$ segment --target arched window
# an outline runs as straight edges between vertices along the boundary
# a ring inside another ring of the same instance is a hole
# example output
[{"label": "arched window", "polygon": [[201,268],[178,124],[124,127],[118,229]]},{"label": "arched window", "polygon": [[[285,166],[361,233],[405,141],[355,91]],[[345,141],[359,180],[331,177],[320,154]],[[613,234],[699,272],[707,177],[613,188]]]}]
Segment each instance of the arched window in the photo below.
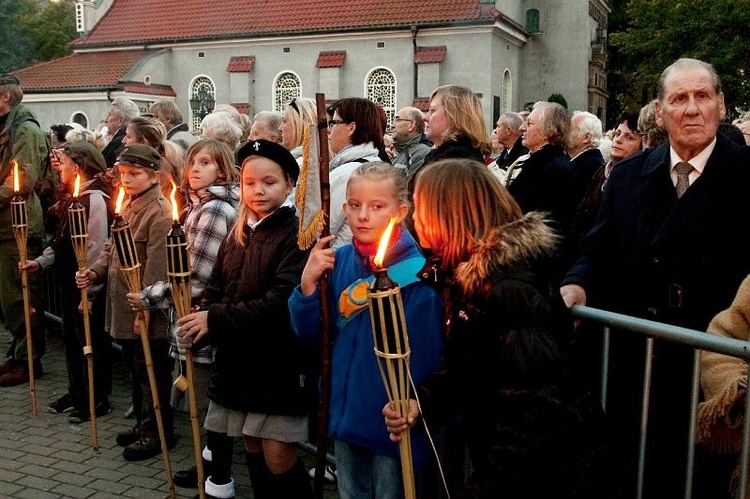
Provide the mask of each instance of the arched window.
[{"label": "arched window", "polygon": [[202,121],[204,117],[212,112],[215,106],[215,85],[207,76],[201,76],[194,79],[190,86],[190,96],[189,101],[191,113],[192,131],[199,130]]},{"label": "arched window", "polygon": [[396,79],[394,73],[385,68],[376,68],[370,72],[366,79],[366,97],[382,107],[386,114],[388,122],[387,127],[389,129],[395,118],[396,112]]},{"label": "arched window", "polygon": [[89,128],[88,123],[88,119],[86,115],[82,112],[75,112],[71,118],[71,122],[76,123],[80,125],[85,128]]},{"label": "arched window", "polygon": [[511,111],[512,103],[512,81],[510,71],[507,69],[505,69],[503,78],[502,97],[502,106],[503,112],[507,112]]},{"label": "arched window", "polygon": [[532,33],[540,33],[540,14],[538,9],[528,9],[526,12],[526,22],[525,26],[526,30]]},{"label": "arched window", "polygon": [[286,107],[290,101],[301,96],[301,85],[298,76],[290,72],[284,72],[279,75],[274,83],[273,96],[273,111],[282,112]]}]

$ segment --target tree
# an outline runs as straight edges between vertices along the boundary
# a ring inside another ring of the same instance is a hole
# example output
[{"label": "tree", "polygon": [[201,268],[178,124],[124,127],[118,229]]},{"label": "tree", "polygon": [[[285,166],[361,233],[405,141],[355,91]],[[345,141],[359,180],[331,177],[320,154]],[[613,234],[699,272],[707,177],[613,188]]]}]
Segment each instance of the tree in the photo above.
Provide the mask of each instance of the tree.
[{"label": "tree", "polygon": [[747,109],[750,102],[750,85],[747,80],[750,71],[746,35],[747,27],[750,23],[750,2],[746,0],[714,0],[710,2],[699,0],[630,0],[624,8],[625,27],[619,32],[611,32],[611,43],[619,53],[621,59],[615,71],[625,84],[618,90],[621,103],[642,105],[655,96],[658,78],[663,69],[680,57],[689,57],[712,63],[721,78],[728,111],[735,115],[739,109]]},{"label": "tree", "polygon": [[9,72],[39,62],[50,60],[70,53],[69,43],[77,36],[75,28],[75,7],[72,0],[64,0],[57,2],[41,2],[37,0],[0,0],[0,68],[0,72]]}]

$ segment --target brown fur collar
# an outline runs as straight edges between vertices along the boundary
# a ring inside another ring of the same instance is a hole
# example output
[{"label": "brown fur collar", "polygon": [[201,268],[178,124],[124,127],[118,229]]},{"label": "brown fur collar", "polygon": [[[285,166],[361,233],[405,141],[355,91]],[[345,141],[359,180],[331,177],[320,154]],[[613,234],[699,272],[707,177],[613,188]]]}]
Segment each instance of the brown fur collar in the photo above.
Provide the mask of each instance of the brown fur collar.
[{"label": "brown fur collar", "polygon": [[468,261],[459,264],[456,271],[456,279],[466,295],[473,295],[489,277],[508,267],[526,268],[535,262],[554,255],[560,239],[547,224],[544,213],[532,212],[517,221],[502,227],[498,227],[492,230],[486,238],[478,243]]}]

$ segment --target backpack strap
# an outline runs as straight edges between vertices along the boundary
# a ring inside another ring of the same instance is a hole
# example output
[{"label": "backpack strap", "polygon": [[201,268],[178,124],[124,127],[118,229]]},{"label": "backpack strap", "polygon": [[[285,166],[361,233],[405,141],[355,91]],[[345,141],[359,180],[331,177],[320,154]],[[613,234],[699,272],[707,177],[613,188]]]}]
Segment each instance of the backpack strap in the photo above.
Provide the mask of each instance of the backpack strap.
[{"label": "backpack strap", "polygon": [[[339,327],[343,327],[346,323],[359,314],[367,309],[368,305],[367,294],[370,287],[376,278],[373,274],[366,277],[358,279],[342,291],[339,297],[339,316],[337,320]],[[402,288],[420,281],[418,274],[424,265],[426,260],[421,256],[408,258],[392,266],[388,267],[388,276]]]}]

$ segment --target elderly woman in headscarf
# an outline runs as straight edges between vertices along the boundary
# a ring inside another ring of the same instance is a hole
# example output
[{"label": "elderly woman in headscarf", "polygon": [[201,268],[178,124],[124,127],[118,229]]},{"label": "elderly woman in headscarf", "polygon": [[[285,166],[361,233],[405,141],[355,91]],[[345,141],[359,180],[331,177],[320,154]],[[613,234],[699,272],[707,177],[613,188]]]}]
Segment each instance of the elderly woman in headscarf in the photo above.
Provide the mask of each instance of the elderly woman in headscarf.
[{"label": "elderly woman in headscarf", "polygon": [[[19,269],[34,272],[52,267],[55,277],[56,293],[61,298],[62,322],[62,335],[65,349],[68,384],[67,393],[49,405],[48,409],[56,414],[70,412],[68,419],[70,423],[82,423],[90,419],[86,373],[86,364],[83,354],[85,337],[82,317],[78,310],[82,295],[75,282],[75,273],[78,268],[75,251],[72,243],[68,212],[71,202],[70,196],[65,196],[58,202],[60,215],[53,242],[38,258],[19,263]],[[80,185],[78,199],[83,206],[88,228],[87,249],[88,265],[92,264],[99,256],[108,237],[108,229],[111,219],[111,213],[108,209],[109,194],[106,185],[101,178],[106,170],[106,162],[100,151],[88,141],[78,141],[63,146],[60,150],[59,171],[64,191],[72,193],[78,175]],[[112,410],[108,398],[111,391],[111,367],[110,352],[111,348],[109,335],[104,329],[104,298],[101,294],[102,285],[89,287],[86,291],[92,308],[89,316],[94,362],[94,369],[96,416],[107,415]]]}]

